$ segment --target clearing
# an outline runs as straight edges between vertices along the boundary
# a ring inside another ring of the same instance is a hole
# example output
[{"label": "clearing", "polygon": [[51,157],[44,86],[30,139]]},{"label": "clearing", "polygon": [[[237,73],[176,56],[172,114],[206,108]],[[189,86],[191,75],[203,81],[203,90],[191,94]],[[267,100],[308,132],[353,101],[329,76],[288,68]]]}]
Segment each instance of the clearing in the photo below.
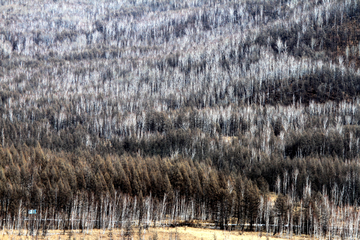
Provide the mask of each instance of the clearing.
[{"label": "clearing", "polygon": [[291,237],[285,234],[282,236],[278,235],[274,236],[270,234],[266,237],[266,233],[252,232],[227,231],[221,230],[199,228],[187,227],[177,227],[175,228],[150,228],[147,230],[143,230],[139,234],[139,230],[134,228],[128,235],[124,230],[117,229],[104,231],[98,229],[81,233],[78,231],[68,231],[65,233],[59,230],[53,231],[49,231],[46,236],[38,235],[40,236],[23,236],[27,233],[23,231],[21,236],[19,236],[18,231],[5,231],[0,232],[0,238],[6,240],[34,239],[59,240],[71,239],[72,240],[98,240],[127,239],[138,240],[142,239],[147,240],[178,240],[182,239],[191,240],[211,239],[222,240],[248,240],[252,239],[265,240],[293,239],[298,240],[311,238],[307,236],[296,236],[294,235]]}]

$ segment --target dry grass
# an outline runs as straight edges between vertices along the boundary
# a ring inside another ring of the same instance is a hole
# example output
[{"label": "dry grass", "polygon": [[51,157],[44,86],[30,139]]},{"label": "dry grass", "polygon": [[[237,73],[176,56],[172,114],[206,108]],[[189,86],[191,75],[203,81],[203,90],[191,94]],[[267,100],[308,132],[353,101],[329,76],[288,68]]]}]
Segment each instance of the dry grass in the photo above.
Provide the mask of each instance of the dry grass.
[{"label": "dry grass", "polygon": [[[218,230],[197,228],[185,227],[179,227],[177,228],[151,228],[145,231],[139,233],[138,229],[134,229],[131,236],[127,237],[124,236],[124,232],[118,229],[114,230],[106,230],[105,232],[102,230],[94,230],[88,233],[72,232],[68,232],[64,233],[60,231],[49,231],[48,235],[44,237],[44,236],[33,237],[29,236],[18,236],[16,231],[12,233],[4,231],[0,232],[0,239],[9,240],[32,239],[45,240],[98,240],[127,239],[138,240],[142,239],[147,240],[187,240],[203,240],[207,239],[226,240],[248,240],[252,239],[261,240],[278,240],[282,237],[269,235],[268,237],[264,234],[249,232],[242,233],[238,231],[231,231],[233,232]],[[311,239],[308,237],[301,236],[303,237],[294,236],[292,239],[299,240],[304,239]],[[284,239],[290,239],[284,236]]]}]

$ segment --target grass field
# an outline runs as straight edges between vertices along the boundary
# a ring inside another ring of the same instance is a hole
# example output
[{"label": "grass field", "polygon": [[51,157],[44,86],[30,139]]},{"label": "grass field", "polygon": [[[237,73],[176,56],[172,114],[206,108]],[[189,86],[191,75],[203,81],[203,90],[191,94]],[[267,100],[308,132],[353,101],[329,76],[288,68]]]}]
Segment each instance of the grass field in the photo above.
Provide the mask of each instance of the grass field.
[{"label": "grass field", "polygon": [[[284,235],[283,237],[263,234],[251,232],[227,231],[209,229],[185,227],[179,227],[175,228],[151,228],[145,231],[140,232],[135,228],[130,236],[125,236],[124,232],[118,229],[114,230],[106,230],[105,232],[102,230],[94,230],[88,233],[72,232],[49,231],[46,236],[30,236],[18,235],[18,232],[4,231],[0,232],[0,239],[9,240],[31,239],[62,240],[68,239],[75,240],[98,240],[127,239],[138,240],[142,239],[147,240],[183,240],[187,239],[192,240],[210,239],[215,240],[245,240],[256,239],[260,240],[289,239],[289,237]],[[299,239],[311,239],[306,236],[294,236],[291,239],[301,240]],[[25,232],[21,233],[25,235]]]}]

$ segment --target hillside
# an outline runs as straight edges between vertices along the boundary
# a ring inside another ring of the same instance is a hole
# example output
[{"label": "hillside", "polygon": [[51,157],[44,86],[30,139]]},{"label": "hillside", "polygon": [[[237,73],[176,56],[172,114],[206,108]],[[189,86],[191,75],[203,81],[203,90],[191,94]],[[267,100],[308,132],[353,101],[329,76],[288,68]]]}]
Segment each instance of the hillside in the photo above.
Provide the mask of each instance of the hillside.
[{"label": "hillside", "polygon": [[[212,222],[223,229],[230,223],[249,230],[330,236],[356,237],[359,232],[358,206],[360,194],[359,158],[360,154],[360,2],[356,0],[200,0],[96,0],[0,0],[0,220],[0,226],[15,226],[13,219],[24,219],[28,209],[36,209],[48,218],[63,219],[62,224],[46,223],[36,228],[109,228],[134,222],[138,225],[167,221],[199,219]],[[272,192],[278,196],[275,202],[268,196]],[[21,228],[25,223],[18,220],[16,227]],[[263,229],[254,228],[263,223]]]}]

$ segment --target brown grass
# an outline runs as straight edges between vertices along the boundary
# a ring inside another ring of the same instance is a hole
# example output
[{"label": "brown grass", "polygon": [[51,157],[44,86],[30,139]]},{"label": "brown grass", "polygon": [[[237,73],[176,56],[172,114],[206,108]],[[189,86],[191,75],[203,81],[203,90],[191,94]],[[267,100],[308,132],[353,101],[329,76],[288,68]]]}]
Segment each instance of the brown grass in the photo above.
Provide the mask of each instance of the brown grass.
[{"label": "brown grass", "polygon": [[[253,239],[260,240],[269,240],[282,239],[280,236],[275,236],[257,233],[251,232],[227,231],[208,229],[185,227],[179,227],[175,228],[151,228],[140,233],[139,233],[138,229],[134,229],[131,236],[128,238],[122,235],[125,232],[118,229],[114,230],[94,230],[88,233],[81,233],[77,231],[72,232],[68,230],[64,235],[64,231],[51,231],[45,236],[19,236],[17,231],[12,233],[8,231],[0,231],[0,239],[9,240],[32,239],[45,240],[98,240],[127,239],[138,240],[142,239],[147,240],[187,240],[203,240],[207,239],[226,240],[249,240]],[[295,236],[290,239],[298,240],[305,239],[310,239],[309,237],[303,236]],[[285,235],[283,239],[289,239]]]}]

